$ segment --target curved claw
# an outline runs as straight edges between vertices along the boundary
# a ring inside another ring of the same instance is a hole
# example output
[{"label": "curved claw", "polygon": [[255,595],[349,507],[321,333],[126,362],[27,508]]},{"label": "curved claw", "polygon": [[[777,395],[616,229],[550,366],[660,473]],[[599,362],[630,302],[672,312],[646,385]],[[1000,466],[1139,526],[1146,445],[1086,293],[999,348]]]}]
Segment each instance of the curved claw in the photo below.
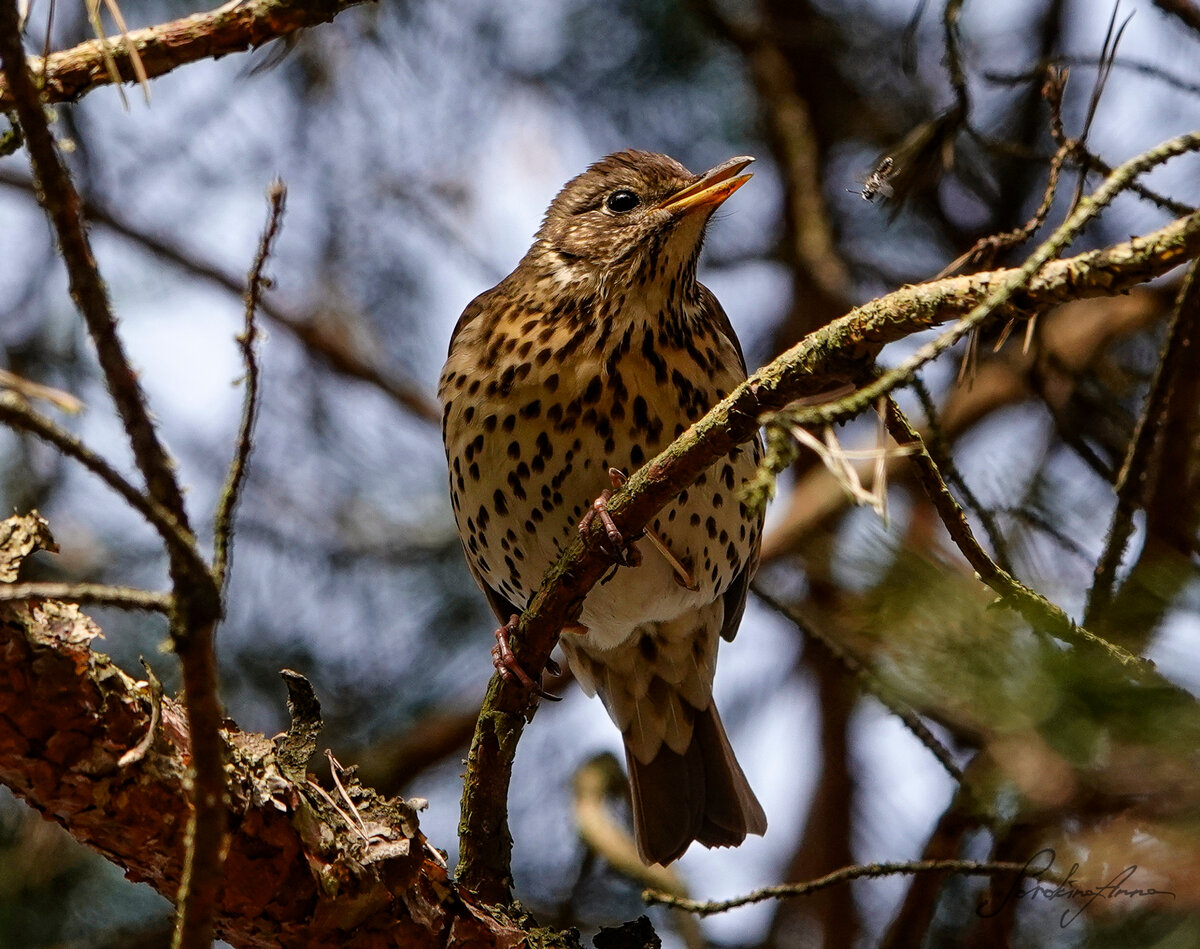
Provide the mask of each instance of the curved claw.
[{"label": "curved claw", "polygon": [[[494,634],[497,644],[492,648],[493,665],[505,680],[511,682],[515,680],[540,697],[550,701],[561,701],[561,697],[545,691],[540,684],[530,677],[517,660],[508,641],[509,637],[518,627],[519,617],[514,613],[504,625],[496,629]],[[549,659],[547,666],[557,672],[557,664]]]},{"label": "curved claw", "polygon": [[[612,494],[612,490],[606,489],[601,492],[581,519],[578,525],[579,532],[586,537],[594,518],[599,517],[609,543],[604,549],[618,564],[628,567],[636,567],[642,563],[642,555],[635,545],[634,540],[626,541],[608,511],[608,503]],[[619,487],[627,480],[619,468],[610,468],[608,473],[614,487]]]}]

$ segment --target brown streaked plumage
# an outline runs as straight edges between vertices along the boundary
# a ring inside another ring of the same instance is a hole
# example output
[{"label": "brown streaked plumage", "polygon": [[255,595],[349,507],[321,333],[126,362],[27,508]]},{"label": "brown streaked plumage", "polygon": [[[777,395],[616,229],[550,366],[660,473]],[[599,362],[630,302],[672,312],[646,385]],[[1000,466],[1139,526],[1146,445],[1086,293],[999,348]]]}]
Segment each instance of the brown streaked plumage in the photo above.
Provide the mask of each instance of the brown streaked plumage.
[{"label": "brown streaked plumage", "polygon": [[[666,156],[630,150],[606,157],[566,184],[551,205],[533,245],[512,274],[469,304],[454,331],[439,387],[454,512],[471,570],[501,622],[522,610],[601,492],[611,487],[609,468],[631,474],[746,378],[745,364],[731,324],[715,297],[695,279],[697,260],[710,213],[750,177],[739,174],[752,159],[736,158],[699,177]],[[707,846],[733,846],[766,829],[765,816],[733,754],[711,696],[718,639],[735,637],[758,554],[762,521],[739,501],[738,489],[756,470],[760,449],[755,442],[725,456],[653,520],[649,530],[666,551],[639,540],[640,564],[619,569],[586,597],[577,625],[564,630],[560,640],[571,669],[588,694],[599,694],[625,739],[639,852],[648,863],[670,863],[695,840]]]}]

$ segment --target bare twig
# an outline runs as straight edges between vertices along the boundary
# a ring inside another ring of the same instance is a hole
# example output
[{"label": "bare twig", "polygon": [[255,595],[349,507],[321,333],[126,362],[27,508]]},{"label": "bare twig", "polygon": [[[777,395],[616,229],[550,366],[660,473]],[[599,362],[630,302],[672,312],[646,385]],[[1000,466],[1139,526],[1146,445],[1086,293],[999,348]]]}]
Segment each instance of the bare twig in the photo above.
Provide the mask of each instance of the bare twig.
[{"label": "bare twig", "polygon": [[1084,617],[1085,626],[1095,624],[1111,602],[1115,576],[1133,529],[1133,514],[1145,500],[1144,493],[1147,478],[1161,451],[1163,420],[1172,390],[1183,373],[1195,372],[1195,348],[1200,332],[1200,279],[1197,274],[1200,264],[1193,263],[1177,297],[1174,313],[1155,375],[1146,398],[1145,406],[1138,419],[1116,482],[1116,504],[1103,551],[1097,563]]},{"label": "bare twig", "polygon": [[[1027,864],[1008,862],[983,862],[959,860],[923,860],[895,863],[879,863],[849,866],[805,883],[783,884],[761,888],[743,896],[721,901],[701,901],[681,898],[662,892],[647,890],[641,896],[650,905],[664,905],[708,916],[743,906],[784,897],[802,896],[856,879],[927,873],[948,873],[972,876],[996,876],[1010,873],[1029,874],[1038,871]],[[1039,879],[1050,879],[1043,871],[1038,874]]]},{"label": "bare twig", "polygon": [[994,559],[1001,568],[1011,572],[1011,563],[1008,556],[1007,546],[992,513],[982,505],[955,464],[950,446],[943,434],[937,408],[924,382],[917,376],[912,386],[926,416],[928,435],[925,439],[926,449],[944,474],[948,483],[956,484],[966,506],[979,519],[992,546]]},{"label": "bare twig", "polygon": [[[989,265],[1000,250],[1017,246],[1031,238],[1043,225],[1053,205],[1062,169],[1073,148],[1073,143],[1063,141],[1052,157],[1041,203],[1032,216],[1025,224],[1010,231],[980,239],[974,246],[939,273],[937,279],[950,275],[965,264],[986,260]],[[1050,106],[1052,127],[1060,133],[1056,138],[1061,137],[1062,121],[1061,114],[1063,94],[1067,75],[1064,71],[1051,71],[1043,87],[1043,95]]]},{"label": "bare twig", "polygon": [[169,547],[187,548],[193,541],[190,533],[180,525],[171,513],[132,484],[105,459],[50,419],[37,412],[16,392],[0,392],[0,421],[14,429],[30,433],[52,445],[67,457],[75,459],[99,477],[152,525]]},{"label": "bare twig", "polygon": [[232,541],[234,515],[246,474],[258,404],[259,364],[255,347],[257,334],[256,315],[266,280],[263,270],[281,225],[286,197],[286,187],[282,181],[276,179],[268,189],[269,212],[267,221],[252,268],[249,272],[245,297],[245,318],[243,332],[237,339],[246,370],[243,406],[233,457],[214,515],[214,550],[213,571],[217,584],[224,590],[227,584]]},{"label": "bare twig", "polygon": [[[116,321],[84,227],[81,201],[50,133],[39,92],[23,53],[16,0],[0,0],[0,56],[14,108],[26,138],[40,200],[51,221],[68,274],[70,291],[91,336],[104,377],[151,498],[175,519],[182,531],[191,532],[174,466],[158,437],[144,396],[117,332]],[[167,543],[174,598],[169,620],[172,642],[181,662],[192,739],[193,809],[187,836],[187,860],[179,891],[175,941],[177,949],[207,949],[211,945],[227,819],[225,800],[224,746],[220,732],[223,716],[218,697],[213,635],[221,611],[220,590],[194,543]]]},{"label": "bare twig", "polygon": [[915,431],[893,400],[888,401],[888,428],[898,443],[919,445],[913,459],[920,481],[952,539],[974,569],[980,580],[1000,595],[1004,601],[1016,607],[1032,625],[1062,640],[1098,649],[1120,664],[1143,674],[1151,674],[1145,660],[1075,624],[1064,611],[1022,584],[995,563],[980,546],[963,512],[951,494],[935,464]]},{"label": "bare twig", "polygon": [[172,594],[148,591],[127,587],[87,583],[55,582],[28,582],[12,584],[0,584],[0,602],[8,602],[47,599],[67,601],[78,604],[112,606],[131,610],[169,613],[173,606]]},{"label": "bare twig", "polygon": [[[189,63],[255,48],[304,28],[330,22],[336,15],[364,0],[245,0],[225,4],[211,11],[130,32],[125,36],[88,41],[45,58],[30,57],[31,65],[41,80],[47,102],[74,101],[94,88],[112,83],[113,77],[104,69],[105,43],[109,48],[117,75],[125,82],[138,81],[130,53],[140,58],[146,78],[157,77]],[[12,108],[15,88],[10,83],[0,83],[0,109]]]},{"label": "bare twig", "polygon": [[964,0],[947,0],[943,10],[942,22],[945,51],[945,62],[950,82],[954,91],[956,103],[955,110],[963,121],[967,120],[970,110],[970,99],[965,68],[963,62],[958,29]]},{"label": "bare twig", "polygon": [[5,0],[0,15],[0,52],[15,111],[25,135],[41,200],[58,236],[61,253],[68,270],[71,295],[84,318],[94,342],[105,380],[125,427],[140,471],[144,474],[150,494],[186,528],[188,524],[182,496],[173,476],[172,463],[160,442],[146,407],[144,396],[119,339],[106,288],[99,275],[83,221],[79,196],[58,154],[43,111],[40,96],[23,54],[14,0]]},{"label": "bare twig", "polygon": [[[1015,73],[996,71],[985,71],[982,76],[989,81],[1004,85],[1016,85],[1034,81],[1042,77],[1046,68],[1052,66],[1099,68],[1096,56],[1059,55],[1043,59],[1031,69]],[[1200,84],[1167,71],[1161,64],[1128,57],[1115,57],[1111,66],[1148,76],[1187,93],[1200,94]]]}]

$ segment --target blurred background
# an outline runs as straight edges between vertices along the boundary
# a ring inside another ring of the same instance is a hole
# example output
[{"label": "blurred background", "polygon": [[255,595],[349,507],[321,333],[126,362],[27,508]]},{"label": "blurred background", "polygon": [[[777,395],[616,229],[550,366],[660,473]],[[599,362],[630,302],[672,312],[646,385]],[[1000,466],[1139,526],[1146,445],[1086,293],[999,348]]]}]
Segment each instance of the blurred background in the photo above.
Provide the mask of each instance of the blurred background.
[{"label": "blurred background", "polygon": [[[241,727],[273,734],[287,725],[281,667],[305,673],[324,704],[323,743],[380,789],[429,799],[421,828],[454,862],[462,758],[490,667],[493,620],[465,567],[449,507],[433,391],[452,327],[464,305],[515,266],[559,186],[602,155],[629,146],[669,153],[697,172],[737,154],[757,155],[754,180],[721,211],[710,231],[700,276],[724,302],[754,368],[857,303],[940,272],[982,237],[1022,225],[1040,203],[1054,146],[1042,88],[1047,63],[1070,66],[1063,116],[1067,133],[1110,166],[1200,124],[1200,34],[1146,0],[1122,0],[1115,25],[1129,17],[1099,104],[1091,106],[1114,8],[1097,0],[961,3],[950,56],[966,79],[955,89],[941,4],[918,0],[407,0],[357,7],[288,44],[182,68],[142,90],[103,88],[52,112],[90,213],[93,240],[133,358],[186,485],[193,522],[209,522],[239,420],[241,289],[266,212],[264,188],[278,174],[290,191],[264,322],[262,415],[237,529],[227,620],[218,634],[225,707]],[[770,515],[760,585],[877,674],[868,689],[818,642],[753,595],[738,640],[722,649],[716,695],[740,758],[767,811],[771,830],[734,851],[690,851],[676,869],[693,896],[722,898],[783,880],[806,880],[850,863],[939,856],[1025,860],[1048,845],[1091,886],[1136,863],[1135,885],[1177,895],[1101,900],[1064,927],[1065,902],[1019,900],[991,919],[974,912],[987,882],[893,877],[723,914],[689,935],[667,913],[650,913],[667,941],[736,946],[1180,946],[1200,943],[1196,712],[1179,696],[1145,695],[1101,663],[1038,637],[1014,614],[993,608],[899,459],[888,484],[889,518],[855,505],[810,453],[782,478]],[[1080,619],[1113,509],[1113,487],[1165,338],[1178,274],[1126,296],[1078,303],[1041,315],[1026,351],[1022,323],[997,351],[998,330],[933,365],[900,402],[922,426],[934,406],[934,442],[981,538],[1014,574]],[[589,856],[573,824],[573,774],[621,742],[601,707],[568,684],[561,705],[544,705],[520,745],[510,800],[517,895],[543,920],[593,930],[641,914],[640,887]],[[0,162],[0,366],[79,396],[87,409],[63,422],[130,472],[132,468],[21,152]],[[0,799],[0,946],[165,946],[169,906],[7,796]],[[1166,424],[1173,450],[1152,475],[1111,607],[1093,626],[1153,660],[1184,689],[1200,688],[1194,394]],[[42,577],[166,588],[165,560],[155,534],[97,481],[34,440],[0,430],[0,505],[48,517],[63,553],[38,559]],[[1200,162],[1189,156],[1145,178],[1154,195],[1121,197],[1070,252],[1129,239],[1200,203]],[[160,618],[95,609],[107,650],[132,672],[144,656],[170,689],[179,681]],[[971,798],[876,694],[915,710],[978,789]],[[84,5],[59,0],[48,45],[63,48],[90,36]],[[177,1],[121,0],[131,28],[206,9]],[[837,432],[847,448],[873,448],[879,423],[872,416]],[[28,19],[28,49],[46,44],[47,5],[35,0]],[[1060,220],[1080,180],[1077,164],[1066,170],[1049,220]],[[883,352],[892,365],[925,339],[913,337]],[[1019,263],[1026,248],[998,253],[994,265]]]}]

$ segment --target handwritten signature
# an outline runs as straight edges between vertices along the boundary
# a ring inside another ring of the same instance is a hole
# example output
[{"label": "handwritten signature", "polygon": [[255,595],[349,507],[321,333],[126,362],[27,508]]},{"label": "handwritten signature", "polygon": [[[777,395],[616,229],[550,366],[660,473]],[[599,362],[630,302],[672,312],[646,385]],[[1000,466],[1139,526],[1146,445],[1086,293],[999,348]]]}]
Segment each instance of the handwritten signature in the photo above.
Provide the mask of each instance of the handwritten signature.
[{"label": "handwritten signature", "polygon": [[[1026,862],[1023,874],[1015,879],[1013,885],[993,907],[985,896],[976,909],[977,914],[984,918],[996,916],[1010,901],[1029,897],[1033,902],[1040,898],[1045,900],[1070,899],[1084,901],[1073,910],[1064,910],[1058,923],[1064,929],[1071,925],[1097,899],[1107,899],[1167,896],[1174,900],[1176,893],[1149,887],[1130,887],[1126,886],[1138,870],[1138,865],[1130,865],[1121,870],[1108,882],[1096,887],[1084,887],[1074,878],[1080,866],[1074,863],[1061,882],[1042,882],[1042,877],[1049,872],[1056,858],[1055,850],[1044,847]],[[1038,882],[1028,886],[1025,882],[1030,878]]]}]

